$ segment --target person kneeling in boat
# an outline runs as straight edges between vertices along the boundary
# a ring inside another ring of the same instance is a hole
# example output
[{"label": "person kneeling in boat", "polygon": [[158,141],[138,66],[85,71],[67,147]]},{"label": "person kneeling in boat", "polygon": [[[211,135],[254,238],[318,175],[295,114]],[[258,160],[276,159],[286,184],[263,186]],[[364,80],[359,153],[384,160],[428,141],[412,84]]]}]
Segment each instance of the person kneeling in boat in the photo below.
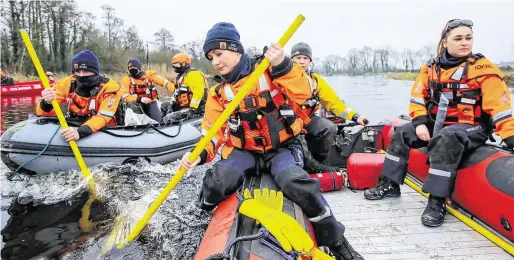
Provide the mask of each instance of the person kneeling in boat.
[{"label": "person kneeling in boat", "polygon": [[45,89],[41,92],[42,98],[36,109],[37,116],[55,116],[55,112],[51,103],[55,98],[60,105],[67,101],[67,119],[83,122],[79,128],[69,127],[61,132],[66,141],[75,141],[88,136],[94,133],[108,125],[117,125],[123,118],[120,103],[122,91],[118,83],[104,76],[99,75],[100,65],[97,58],[93,52],[86,50],[78,53],[72,58],[72,76],[61,79],[56,82],[52,88]]},{"label": "person kneeling in boat", "polygon": [[311,98],[301,105],[304,113],[310,117],[310,122],[305,127],[307,133],[305,136],[309,150],[315,159],[322,163],[324,162],[328,154],[329,150],[335,143],[335,139],[337,132],[337,127],[329,120],[319,116],[315,115],[321,104],[326,110],[331,112],[335,115],[345,119],[354,121],[363,126],[366,125],[367,118],[358,114],[357,112],[349,107],[339,98],[335,92],[321,76],[311,70],[312,54],[311,46],[303,42],[293,45],[291,52],[291,57],[294,62],[298,64],[307,72],[306,79],[308,81],[312,94]]},{"label": "person kneeling in boat", "polygon": [[154,83],[162,87],[167,88],[170,93],[174,93],[175,89],[174,84],[165,78],[159,75],[154,70],[143,71],[140,61],[137,59],[133,58],[128,61],[127,67],[128,69],[128,74],[123,77],[120,82],[121,86],[125,92],[123,95],[123,101],[127,103],[127,107],[132,108],[137,108],[141,107],[145,114],[157,122],[162,122],[162,115],[161,110],[157,102],[158,95]]},{"label": "person kneeling in boat", "polygon": [[511,99],[508,88],[503,80],[503,75],[497,66],[480,54],[472,54],[473,37],[472,22],[468,20],[453,19],[447,23],[442,33],[438,48],[438,56],[422,67],[419,75],[411,90],[409,113],[413,121],[401,126],[396,129],[386,155],[382,173],[384,177],[376,187],[365,192],[365,198],[373,200],[400,196],[400,187],[406,175],[409,151],[413,148],[428,146],[430,168],[428,177],[423,186],[423,191],[431,194],[427,206],[421,218],[423,224],[432,227],[439,226],[444,222],[446,211],[445,198],[450,196],[454,186],[457,170],[464,153],[471,151],[485,144],[495,124],[495,133],[501,137],[510,148],[514,148],[514,120],[512,116]]},{"label": "person kneeling in boat", "polygon": [[171,62],[175,72],[178,74],[175,83],[174,102],[165,108],[167,117],[164,118],[164,121],[174,120],[186,117],[193,114],[203,114],[205,111],[205,106],[208,88],[208,84],[202,72],[191,67],[191,57],[186,53],[178,53],[173,57]]},{"label": "person kneeling in boat", "polygon": [[[297,165],[290,148],[292,143],[303,128],[303,121],[295,111],[301,108],[297,105],[306,101],[310,96],[310,90],[302,68],[293,64],[289,58],[285,57],[284,50],[277,44],[271,44],[264,56],[269,59],[271,66],[260,78],[252,90],[241,103],[236,111],[217,133],[195,162],[190,162],[189,157],[190,153],[186,153],[182,159],[181,165],[187,169],[196,165],[211,162],[221,144],[226,142],[221,151],[221,160],[215,163],[212,169],[206,171],[198,206],[206,210],[213,210],[218,204],[226,199],[241,186],[246,172],[255,169],[257,164],[264,163],[285,196],[300,206],[309,218],[314,228],[318,246],[326,246],[341,259],[363,259],[350,245],[343,235],[345,227],[336,220],[322,195],[318,181],[311,179],[307,173]],[[258,61],[250,58],[244,51],[239,34],[233,24],[221,22],[214,25],[208,32],[203,48],[205,55],[211,62],[214,67],[222,76],[222,82],[209,90],[206,106],[206,111],[202,123],[202,131],[205,135],[219,117],[255,69]],[[224,135],[228,126],[227,141]]]}]

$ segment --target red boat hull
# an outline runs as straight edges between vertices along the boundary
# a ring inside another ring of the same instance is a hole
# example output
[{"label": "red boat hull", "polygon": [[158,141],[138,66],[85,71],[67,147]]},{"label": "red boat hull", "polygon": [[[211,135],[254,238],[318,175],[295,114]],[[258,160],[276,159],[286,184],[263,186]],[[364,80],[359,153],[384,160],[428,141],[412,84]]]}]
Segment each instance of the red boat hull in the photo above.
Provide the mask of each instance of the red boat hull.
[{"label": "red boat hull", "polygon": [[[20,96],[37,95],[41,94],[41,91],[45,88],[40,80],[34,80],[36,81],[31,81],[17,82],[16,81],[14,85],[8,86],[2,85],[0,89],[1,91],[1,95],[4,96]],[[50,84],[53,85],[55,81],[51,81]]]}]

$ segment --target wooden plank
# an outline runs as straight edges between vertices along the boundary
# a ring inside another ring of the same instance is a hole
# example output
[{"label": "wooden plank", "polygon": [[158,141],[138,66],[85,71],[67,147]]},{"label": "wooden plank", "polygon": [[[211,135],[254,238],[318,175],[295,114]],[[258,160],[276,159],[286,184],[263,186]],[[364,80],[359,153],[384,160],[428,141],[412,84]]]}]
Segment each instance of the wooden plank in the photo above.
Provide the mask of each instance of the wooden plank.
[{"label": "wooden plank", "polygon": [[346,236],[352,246],[367,259],[510,259],[514,258],[481,235],[449,214],[446,217],[445,222],[441,227],[433,228],[426,227],[421,224],[421,215],[426,206],[427,199],[406,185],[402,185],[402,196],[398,198],[387,198],[383,200],[369,201],[363,197],[363,191],[354,192],[346,190],[324,194],[336,218],[346,226]]}]

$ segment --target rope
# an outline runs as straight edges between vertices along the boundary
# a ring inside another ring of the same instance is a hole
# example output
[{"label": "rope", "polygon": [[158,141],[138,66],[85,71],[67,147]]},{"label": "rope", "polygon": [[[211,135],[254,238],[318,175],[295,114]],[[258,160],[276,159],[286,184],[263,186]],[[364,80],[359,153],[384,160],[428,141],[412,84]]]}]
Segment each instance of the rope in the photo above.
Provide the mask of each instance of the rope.
[{"label": "rope", "polygon": [[32,158],[24,162],[12,173],[7,176],[7,178],[10,182],[13,179],[20,169],[28,163],[34,160],[43,154],[47,149],[60,128],[60,125],[59,125],[54,132],[51,137],[46,144],[42,151]]}]

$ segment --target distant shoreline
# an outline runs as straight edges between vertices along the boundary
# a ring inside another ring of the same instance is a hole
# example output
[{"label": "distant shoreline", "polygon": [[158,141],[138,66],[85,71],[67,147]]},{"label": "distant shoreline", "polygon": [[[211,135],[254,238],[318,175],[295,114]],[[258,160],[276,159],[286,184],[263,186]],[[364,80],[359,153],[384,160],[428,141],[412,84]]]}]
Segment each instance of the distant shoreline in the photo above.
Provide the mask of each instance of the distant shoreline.
[{"label": "distant shoreline", "polygon": [[[406,80],[415,81],[418,74],[419,73],[409,72],[389,72],[384,74],[387,79],[400,80]],[[509,87],[513,87],[514,89],[514,71],[508,71],[504,72],[505,76],[504,80]]]}]

